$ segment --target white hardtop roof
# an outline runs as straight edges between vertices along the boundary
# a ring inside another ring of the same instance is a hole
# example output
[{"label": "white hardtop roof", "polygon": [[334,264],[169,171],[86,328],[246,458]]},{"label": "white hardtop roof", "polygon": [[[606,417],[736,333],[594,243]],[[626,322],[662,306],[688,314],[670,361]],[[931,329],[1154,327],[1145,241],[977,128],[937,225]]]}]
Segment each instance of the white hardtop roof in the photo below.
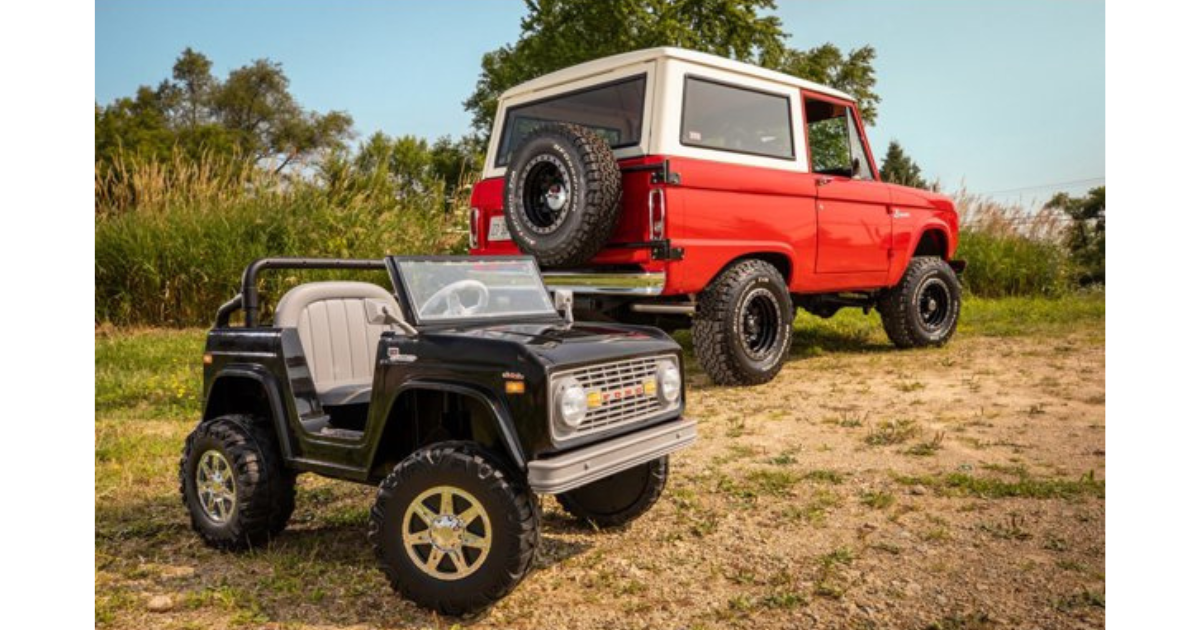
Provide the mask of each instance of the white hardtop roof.
[{"label": "white hardtop roof", "polygon": [[659,47],[619,54],[583,63],[550,73],[511,88],[501,95],[501,100],[544,90],[639,63],[669,58],[749,76],[853,101],[853,97],[839,90],[779,72],[714,55],[675,47]]}]

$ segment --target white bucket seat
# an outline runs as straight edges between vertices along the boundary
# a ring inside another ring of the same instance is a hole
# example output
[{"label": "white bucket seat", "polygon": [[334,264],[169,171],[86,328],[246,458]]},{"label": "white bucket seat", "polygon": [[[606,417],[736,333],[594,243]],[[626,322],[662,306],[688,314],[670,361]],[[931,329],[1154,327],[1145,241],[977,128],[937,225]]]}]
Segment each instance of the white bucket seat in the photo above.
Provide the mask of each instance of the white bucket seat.
[{"label": "white bucket seat", "polygon": [[276,327],[296,329],[319,400],[327,406],[367,403],[370,399],[379,338],[388,325],[368,323],[368,301],[386,301],[391,312],[399,316],[401,311],[393,296],[380,286],[371,283],[338,281],[303,284],[288,291],[278,303],[274,319]]}]

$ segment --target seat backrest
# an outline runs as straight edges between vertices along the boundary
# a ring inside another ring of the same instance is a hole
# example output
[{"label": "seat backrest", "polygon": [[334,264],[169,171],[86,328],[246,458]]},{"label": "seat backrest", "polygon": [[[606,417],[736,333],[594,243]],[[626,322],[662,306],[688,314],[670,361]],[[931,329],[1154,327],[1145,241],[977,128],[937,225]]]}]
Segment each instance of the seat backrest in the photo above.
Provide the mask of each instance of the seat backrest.
[{"label": "seat backrest", "polygon": [[367,300],[387,301],[392,313],[399,315],[400,310],[393,296],[380,286],[371,283],[338,281],[306,283],[289,290],[278,303],[274,320],[276,327],[296,329],[317,391],[321,393],[342,385],[370,385],[373,374],[379,338],[388,325],[368,323]]}]

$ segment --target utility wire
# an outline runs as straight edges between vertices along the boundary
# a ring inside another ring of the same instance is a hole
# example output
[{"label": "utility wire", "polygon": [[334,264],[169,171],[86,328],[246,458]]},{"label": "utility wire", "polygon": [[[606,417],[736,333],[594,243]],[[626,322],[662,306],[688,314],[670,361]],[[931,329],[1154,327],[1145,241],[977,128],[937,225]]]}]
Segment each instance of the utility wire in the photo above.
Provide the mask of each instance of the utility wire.
[{"label": "utility wire", "polygon": [[1006,193],[1012,193],[1030,190],[1035,190],[1060,187],[1072,187],[1092,183],[1099,183],[1104,182],[1105,177],[1094,177],[1085,179],[1046,184],[1034,186],[1030,186],[976,193],[982,195],[996,195]]}]

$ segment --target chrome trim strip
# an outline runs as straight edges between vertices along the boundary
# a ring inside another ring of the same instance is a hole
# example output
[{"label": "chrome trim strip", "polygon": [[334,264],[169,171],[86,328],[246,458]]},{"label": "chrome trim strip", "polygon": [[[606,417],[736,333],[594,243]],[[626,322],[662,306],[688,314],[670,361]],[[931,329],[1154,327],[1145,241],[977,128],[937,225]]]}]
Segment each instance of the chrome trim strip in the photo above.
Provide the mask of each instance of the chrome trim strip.
[{"label": "chrome trim strip", "polygon": [[637,303],[630,305],[630,309],[635,312],[658,314],[694,315],[696,310],[696,304],[648,304]]},{"label": "chrome trim strip", "polygon": [[569,290],[577,294],[593,294],[639,296],[656,296],[662,293],[666,279],[666,272],[618,273],[575,271],[543,271],[543,279],[550,290]]},{"label": "chrome trim strip", "polygon": [[697,437],[697,421],[682,418],[560,455],[529,462],[528,467],[528,484],[533,491],[542,494],[555,494],[562,493],[682,449],[694,443]]}]

